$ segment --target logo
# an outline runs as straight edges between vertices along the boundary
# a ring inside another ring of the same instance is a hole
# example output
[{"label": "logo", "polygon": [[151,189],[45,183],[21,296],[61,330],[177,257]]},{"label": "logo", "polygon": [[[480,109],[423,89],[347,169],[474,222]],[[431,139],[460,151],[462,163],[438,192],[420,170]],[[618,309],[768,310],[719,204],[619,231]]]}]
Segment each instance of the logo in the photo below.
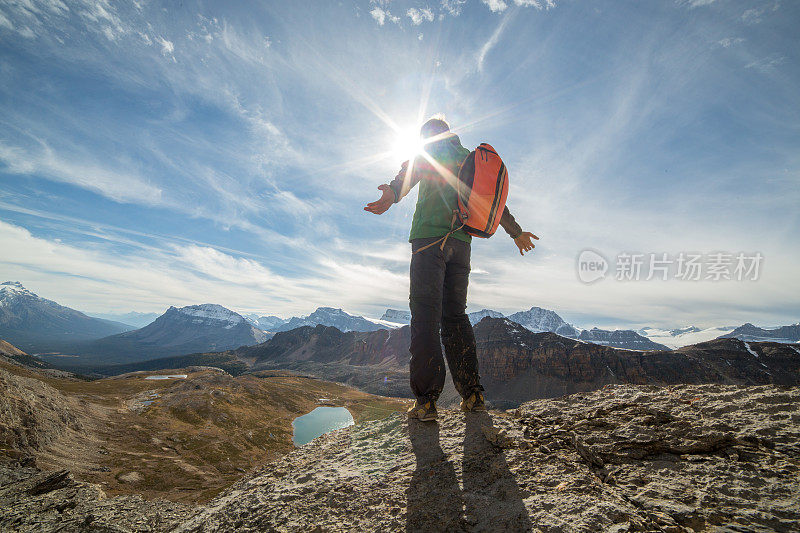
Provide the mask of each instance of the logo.
[{"label": "logo", "polygon": [[600,254],[592,250],[586,249],[581,252],[577,259],[577,270],[580,281],[587,284],[592,283],[604,278],[609,268],[608,261]]}]

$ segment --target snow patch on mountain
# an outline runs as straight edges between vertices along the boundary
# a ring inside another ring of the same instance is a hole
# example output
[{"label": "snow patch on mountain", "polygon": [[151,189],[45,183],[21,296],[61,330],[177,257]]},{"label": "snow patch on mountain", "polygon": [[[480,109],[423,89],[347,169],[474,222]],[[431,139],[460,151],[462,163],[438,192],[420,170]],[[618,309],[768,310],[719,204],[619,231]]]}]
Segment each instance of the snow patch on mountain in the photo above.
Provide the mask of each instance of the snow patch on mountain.
[{"label": "snow patch on mountain", "polygon": [[408,323],[396,322],[386,320],[382,319],[377,319],[366,317],[362,317],[366,320],[373,323],[377,325],[383,326],[387,329],[396,329],[408,325]]},{"label": "snow patch on mountain", "polygon": [[695,326],[680,327],[682,328],[666,329],[647,327],[639,329],[638,333],[657,343],[663,344],[673,349],[709,341],[731,332],[735,328],[731,327],[713,327],[702,329]]},{"label": "snow patch on mountain", "polygon": [[759,358],[759,354],[755,352],[752,348],[749,343],[745,342],[744,343],[744,344],[748,352],[752,355],[757,358]]},{"label": "snow patch on mountain", "polygon": [[409,324],[411,317],[410,311],[405,310],[387,309],[381,317],[380,320],[383,321],[400,324]]}]

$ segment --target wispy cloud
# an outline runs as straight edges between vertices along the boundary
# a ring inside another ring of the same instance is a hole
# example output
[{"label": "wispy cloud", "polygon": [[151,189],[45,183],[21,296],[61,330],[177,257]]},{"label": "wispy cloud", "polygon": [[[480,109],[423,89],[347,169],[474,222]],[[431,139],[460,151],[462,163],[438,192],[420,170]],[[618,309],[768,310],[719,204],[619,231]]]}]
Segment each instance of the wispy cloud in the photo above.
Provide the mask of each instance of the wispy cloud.
[{"label": "wispy cloud", "polygon": [[441,0],[441,6],[443,13],[456,17],[460,15],[465,4],[466,4],[466,0]]},{"label": "wispy cloud", "polygon": [[163,190],[150,184],[142,177],[132,173],[106,167],[97,163],[72,161],[58,154],[44,142],[40,142],[40,150],[28,150],[0,142],[0,162],[5,166],[4,170],[8,173],[29,176],[35,175],[56,181],[68,183],[97,193],[119,202],[133,202],[154,205],[161,204]]},{"label": "wispy cloud", "polygon": [[160,44],[161,48],[161,54],[167,56],[171,56],[174,52],[175,48],[173,42],[172,42],[161,37],[157,37],[156,40]]},{"label": "wispy cloud", "polygon": [[556,4],[555,0],[514,0],[515,5],[523,7],[534,7],[540,10],[545,8],[548,9],[555,8]]},{"label": "wispy cloud", "polygon": [[744,66],[748,69],[754,69],[762,73],[769,73],[775,71],[777,67],[785,62],[786,58],[787,57],[774,54],[773,55],[752,61]]},{"label": "wispy cloud", "polygon": [[727,37],[729,38],[724,38],[716,42],[724,48],[728,48],[734,45],[744,42],[744,38],[733,38]]},{"label": "wispy cloud", "polygon": [[488,55],[498,43],[507,25],[512,18],[510,14],[503,17],[488,40],[483,44],[478,53],[477,58],[477,67],[479,71],[483,71],[485,61]]},{"label": "wispy cloud", "polygon": [[683,2],[683,3],[687,4],[690,8],[694,8],[713,4],[716,0],[687,0]]},{"label": "wispy cloud", "polygon": [[765,11],[765,8],[752,8],[744,11],[741,16],[741,20],[748,24],[755,24],[761,22],[762,18],[761,18]]},{"label": "wispy cloud", "polygon": [[0,27],[5,28],[9,30],[13,30],[15,28],[14,27],[10,20],[1,12],[0,13]]},{"label": "wispy cloud", "polygon": [[374,6],[370,11],[370,14],[374,20],[375,19],[379,26],[383,26],[386,21],[388,21],[396,24],[400,22],[400,18],[391,14],[391,12],[378,6]]},{"label": "wispy cloud", "polygon": [[493,12],[497,13],[505,11],[508,7],[507,3],[503,0],[481,0],[483,4],[484,4]]},{"label": "wispy cloud", "polygon": [[409,8],[406,13],[409,18],[410,18],[413,25],[419,25],[426,21],[431,23],[434,19],[434,15],[431,9],[427,7],[418,9],[416,8]]}]

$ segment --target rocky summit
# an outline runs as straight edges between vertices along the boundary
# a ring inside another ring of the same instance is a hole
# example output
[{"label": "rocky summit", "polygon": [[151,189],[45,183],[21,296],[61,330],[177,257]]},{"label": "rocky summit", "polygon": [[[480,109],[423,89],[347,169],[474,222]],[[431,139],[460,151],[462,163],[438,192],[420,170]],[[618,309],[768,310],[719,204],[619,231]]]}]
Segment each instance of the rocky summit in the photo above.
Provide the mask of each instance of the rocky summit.
[{"label": "rocky summit", "polygon": [[401,414],[330,433],[247,475],[205,506],[191,507],[127,497],[107,498],[96,485],[75,481],[68,472],[43,473],[31,467],[3,467],[0,473],[0,522],[10,529],[24,531],[159,531],[194,532],[241,531],[620,531],[792,531],[800,519],[800,389],[770,385],[747,387],[717,384],[664,387],[613,384],[591,393],[529,402],[514,411],[465,414],[447,410],[440,412],[439,424],[408,421]]}]

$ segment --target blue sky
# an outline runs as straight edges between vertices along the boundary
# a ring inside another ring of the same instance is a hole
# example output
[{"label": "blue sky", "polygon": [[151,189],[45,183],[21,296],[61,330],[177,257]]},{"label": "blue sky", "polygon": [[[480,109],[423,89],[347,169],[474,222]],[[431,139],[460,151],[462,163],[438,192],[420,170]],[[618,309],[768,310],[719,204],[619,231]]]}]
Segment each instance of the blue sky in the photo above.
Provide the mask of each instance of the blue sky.
[{"label": "blue sky", "polygon": [[[474,243],[469,307],[514,311],[534,305],[553,309],[580,325],[784,324],[800,320],[800,282],[797,277],[800,186],[800,6],[793,2],[708,0],[649,2],[447,1],[277,2],[138,2],[9,0],[0,7],[0,278],[18,280],[39,294],[88,312],[162,311],[166,306],[213,302],[241,311],[290,316],[328,305],[371,316],[407,305],[409,246],[406,242],[416,193],[379,218],[361,209],[399,169],[398,143],[432,113],[443,111],[467,147],[487,140],[501,153],[510,171],[510,209],[522,226],[542,238],[533,255],[521,258],[505,233]],[[576,276],[576,256],[588,247],[612,259],[620,253],[759,252],[765,257],[759,281],[603,281],[585,286]]]}]

